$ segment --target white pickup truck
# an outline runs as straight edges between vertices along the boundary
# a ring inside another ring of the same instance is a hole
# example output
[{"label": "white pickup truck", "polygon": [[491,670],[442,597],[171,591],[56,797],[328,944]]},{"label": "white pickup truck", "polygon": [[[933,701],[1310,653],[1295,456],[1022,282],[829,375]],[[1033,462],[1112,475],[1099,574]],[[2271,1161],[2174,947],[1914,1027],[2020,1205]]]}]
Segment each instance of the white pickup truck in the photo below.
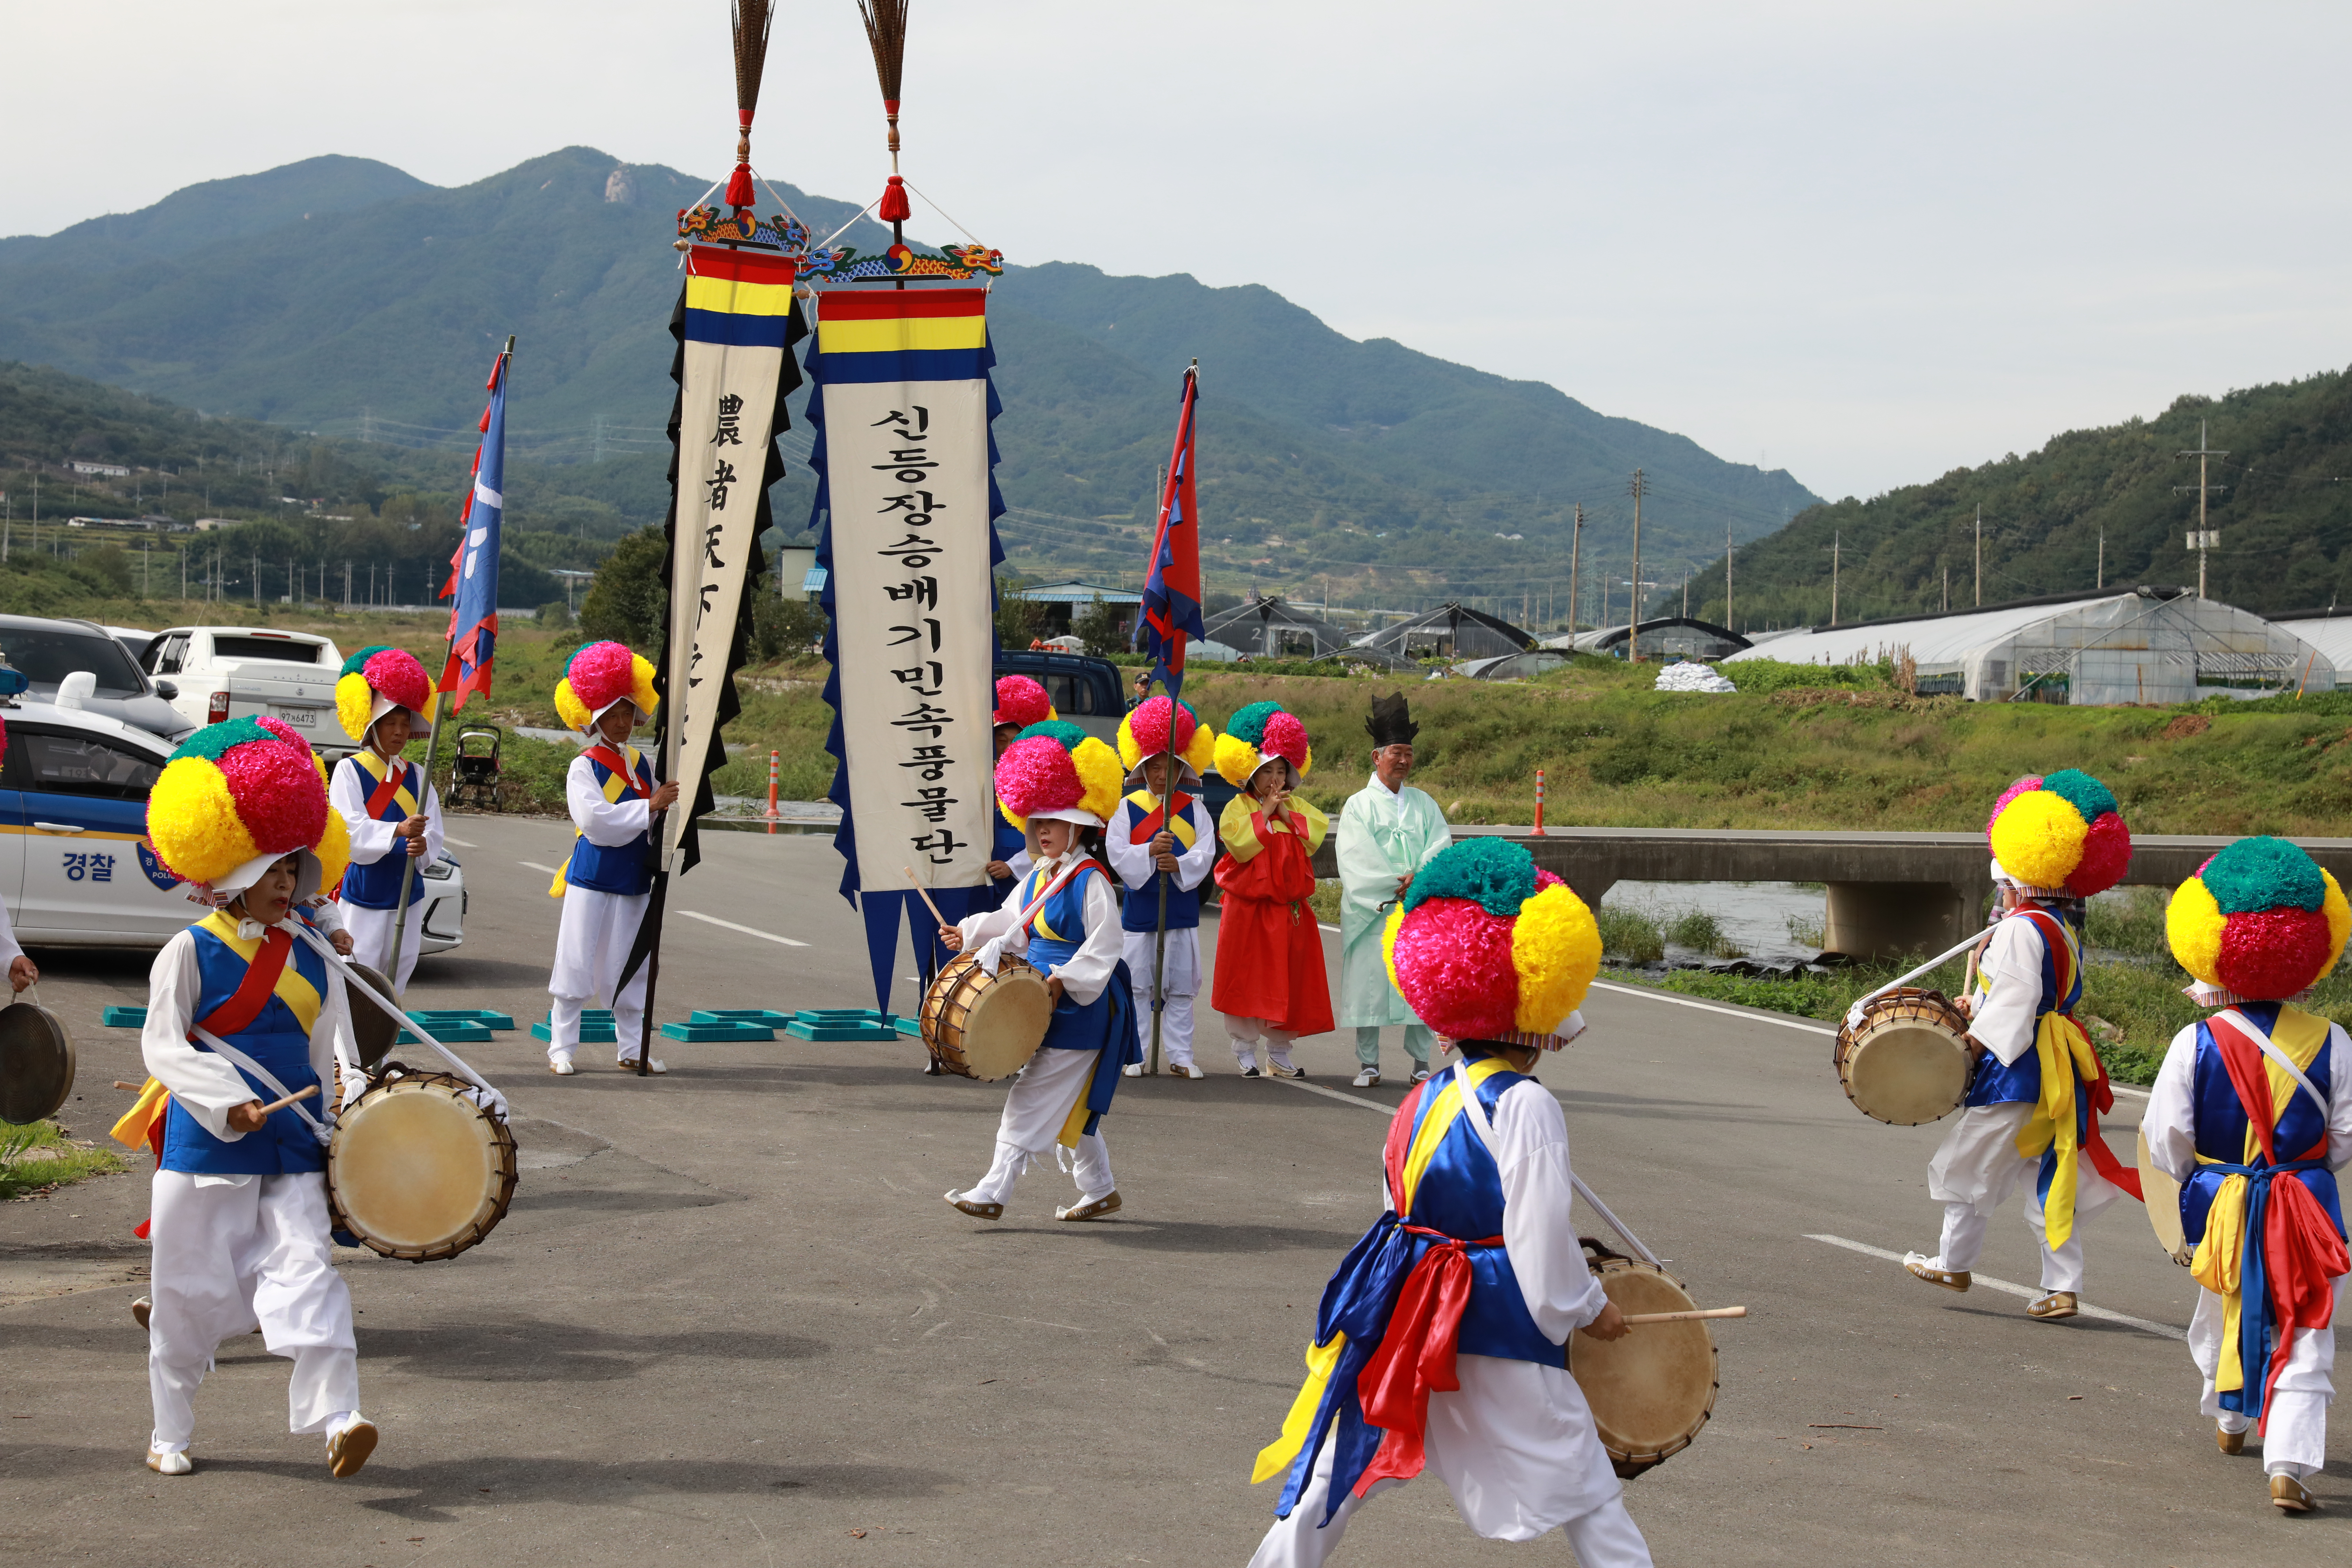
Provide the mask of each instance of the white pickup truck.
[{"label": "white pickup truck", "polygon": [[322,751],[351,749],[335,716],[334,688],[344,658],[331,640],[314,635],[242,626],[194,626],[166,629],[154,635],[140,662],[148,675],[170,679],[178,689],[173,706],[193,723],[206,724],[243,717],[271,717],[286,721]]}]

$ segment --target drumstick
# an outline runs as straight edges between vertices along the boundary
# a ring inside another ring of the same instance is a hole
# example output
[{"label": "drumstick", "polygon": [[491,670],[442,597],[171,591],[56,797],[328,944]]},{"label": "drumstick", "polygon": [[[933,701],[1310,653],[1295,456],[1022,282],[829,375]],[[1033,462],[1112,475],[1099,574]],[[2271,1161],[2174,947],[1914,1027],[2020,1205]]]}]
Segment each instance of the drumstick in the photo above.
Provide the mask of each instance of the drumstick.
[{"label": "drumstick", "polygon": [[261,1106],[259,1114],[266,1116],[299,1101],[311,1098],[320,1092],[319,1085],[313,1084],[282,1098]]},{"label": "drumstick", "polygon": [[919,894],[942,928],[950,926],[930,898],[927,889],[920,884],[911,868],[902,868],[908,879],[914,884]]},{"label": "drumstick", "polygon": [[1724,1308],[1625,1315],[1622,1321],[1630,1325],[1660,1323],[1703,1320],[1746,1318],[1748,1309],[1742,1305]]},{"label": "drumstick", "polygon": [[113,1081],[112,1087],[119,1090],[126,1090],[137,1092],[142,1089],[144,1086],[118,1079]]}]

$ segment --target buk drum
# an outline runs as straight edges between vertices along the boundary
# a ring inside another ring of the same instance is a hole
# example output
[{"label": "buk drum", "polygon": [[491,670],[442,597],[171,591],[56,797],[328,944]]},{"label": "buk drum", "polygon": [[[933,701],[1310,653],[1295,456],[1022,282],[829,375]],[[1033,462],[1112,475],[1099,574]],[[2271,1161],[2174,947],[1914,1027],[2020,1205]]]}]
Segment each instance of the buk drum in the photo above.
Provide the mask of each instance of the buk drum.
[{"label": "buk drum", "polygon": [[1018,1071],[1040,1047],[1050,1024],[1054,1005],[1044,977],[1021,957],[1003,954],[993,977],[979,965],[976,953],[962,953],[940,967],[924,998],[919,1018],[920,1035],[933,1059],[946,1071],[984,1081],[1002,1079]]},{"label": "buk drum", "polygon": [[505,1121],[478,1103],[476,1086],[449,1074],[413,1071],[391,1062],[338,1118],[329,1147],[327,1175],[331,1216],[336,1228],[348,1231],[378,1255],[415,1262],[453,1258],[484,1239],[508,1210],[517,1182],[517,1146]]},{"label": "buk drum", "polygon": [[[1710,1417],[1719,1382],[1717,1352],[1706,1321],[1638,1324],[1621,1339],[1604,1342],[1580,1332],[1569,1336],[1569,1368],[1592,1413],[1600,1438],[1620,1479],[1636,1476],[1687,1447]],[[1694,1310],[1696,1305],[1677,1279],[1650,1264],[1624,1257],[1587,1237],[1582,1242],[1607,1298],[1625,1314]]]},{"label": "buk drum", "polygon": [[2193,1262],[2194,1249],[2187,1243],[2181,1213],[2179,1183],[2154,1164],[2144,1131],[2137,1138],[2137,1161],[2144,1206],[2159,1246],[2177,1263],[2186,1268]]},{"label": "buk drum", "polygon": [[1872,1000],[1863,1009],[1859,1025],[1842,1020],[1832,1057],[1844,1091],[1856,1108],[1874,1119],[1895,1125],[1915,1125],[1936,1121],[1960,1108],[1966,1098],[1971,1072],[1968,1017],[1938,992],[1904,986]]},{"label": "buk drum", "polygon": [[35,1004],[19,1001],[0,1009],[0,1121],[23,1124],[42,1120],[55,1113],[69,1098],[76,1075],[77,1053],[62,1021],[55,1014]]}]

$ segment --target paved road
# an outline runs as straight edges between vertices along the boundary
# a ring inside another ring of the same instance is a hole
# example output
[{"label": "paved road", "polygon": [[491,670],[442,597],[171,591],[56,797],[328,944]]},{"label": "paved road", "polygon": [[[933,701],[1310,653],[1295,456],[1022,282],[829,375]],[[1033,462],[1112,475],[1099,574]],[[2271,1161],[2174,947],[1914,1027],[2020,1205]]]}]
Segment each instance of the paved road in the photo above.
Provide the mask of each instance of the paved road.
[{"label": "paved road", "polygon": [[[1398,1090],[1353,1091],[1340,1036],[1302,1045],[1314,1088],[1234,1078],[1220,1043],[1202,1053],[1220,1077],[1128,1082],[1108,1125],[1128,1209],[1101,1226],[1052,1224],[1066,1178],[1032,1173],[1000,1226],[957,1217],[938,1198],[985,1165],[1000,1090],[918,1075],[919,1046],[669,1046],[670,1076],[646,1084],[602,1069],[556,1080],[520,1030],[474,1055],[512,1094],[527,1170],[512,1213],[488,1244],[449,1264],[352,1260],[367,1406],[385,1441],[360,1479],[330,1482],[311,1442],[282,1432],[284,1363],[232,1344],[199,1400],[198,1474],[166,1483],[144,1470],[143,1342],[127,1317],[144,1180],[117,1177],[0,1210],[1,1562],[391,1564],[1242,1563],[1268,1517],[1272,1490],[1244,1484],[1295,1389],[1311,1306],[1333,1263],[1375,1214],[1381,1118]],[[1755,1316],[1719,1327],[1723,1384],[1716,1418],[1693,1447],[1630,1488],[1661,1563],[2311,1563],[2352,1552],[2352,1482],[2322,1477],[2329,1514],[2289,1521],[2267,1506],[2257,1458],[2221,1458],[2194,1408],[2195,1379],[2179,1341],[2111,1319],[2039,1325],[1993,1289],[1954,1298],[1823,1236],[1893,1251],[1933,1243],[1923,1168],[1937,1131],[1882,1128],[1847,1108],[1815,1028],[1612,989],[1594,994],[1591,1037],[1543,1075],[1567,1106],[1578,1167],[1708,1303],[1748,1302]],[[832,891],[839,866],[824,838],[712,837],[712,861],[681,882],[676,904],[807,944],[800,947],[682,919],[664,963],[665,1017],[695,1005],[797,1006],[870,1004],[858,925]],[[537,1015],[556,911],[536,870],[564,852],[562,825],[469,818],[454,826],[475,891],[468,945],[420,967],[414,1001]],[[95,1026],[105,1002],[143,1000],[143,963],[48,953],[47,994],[85,1042],[76,1131],[100,1132],[123,1097],[99,1086],[136,1074],[134,1036]],[[1367,1509],[1339,1561],[1364,1566],[1570,1559],[1556,1541],[1519,1551],[1471,1539],[1429,1480]],[[2090,1224],[2093,1302],[2157,1326],[2186,1324],[2192,1288],[2122,1205]],[[2033,1278],[2025,1228],[2005,1217],[1983,1267],[2004,1280]]]}]

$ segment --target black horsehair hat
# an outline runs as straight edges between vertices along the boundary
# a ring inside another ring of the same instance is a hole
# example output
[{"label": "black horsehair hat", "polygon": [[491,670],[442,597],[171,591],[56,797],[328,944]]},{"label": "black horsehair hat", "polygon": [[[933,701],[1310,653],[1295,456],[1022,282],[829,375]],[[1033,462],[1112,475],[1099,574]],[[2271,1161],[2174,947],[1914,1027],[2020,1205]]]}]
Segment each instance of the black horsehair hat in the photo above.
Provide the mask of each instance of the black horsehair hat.
[{"label": "black horsehair hat", "polygon": [[1377,748],[1396,744],[1410,744],[1417,735],[1418,726],[1411,720],[1407,698],[1400,691],[1385,697],[1374,696],[1366,727]]}]

